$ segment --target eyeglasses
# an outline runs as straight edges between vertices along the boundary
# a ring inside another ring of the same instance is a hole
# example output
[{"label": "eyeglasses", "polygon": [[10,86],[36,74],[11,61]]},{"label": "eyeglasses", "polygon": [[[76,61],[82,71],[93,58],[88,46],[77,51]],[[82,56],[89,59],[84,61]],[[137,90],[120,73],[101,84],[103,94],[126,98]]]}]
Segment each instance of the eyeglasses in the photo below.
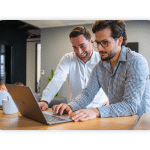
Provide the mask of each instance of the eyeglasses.
[{"label": "eyeglasses", "polygon": [[104,48],[108,47],[108,43],[112,41],[112,40],[116,40],[116,38],[114,39],[112,39],[108,41],[104,40],[100,42],[96,41],[94,41],[94,47],[98,48],[99,43],[103,48]]}]

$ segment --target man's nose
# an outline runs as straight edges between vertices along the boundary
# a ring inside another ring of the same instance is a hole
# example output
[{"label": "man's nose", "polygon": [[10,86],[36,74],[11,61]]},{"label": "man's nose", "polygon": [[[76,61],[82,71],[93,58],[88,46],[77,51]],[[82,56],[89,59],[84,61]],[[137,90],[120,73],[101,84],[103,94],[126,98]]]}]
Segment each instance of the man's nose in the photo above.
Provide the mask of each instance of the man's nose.
[{"label": "man's nose", "polygon": [[83,52],[81,48],[79,46],[78,51],[80,54]]},{"label": "man's nose", "polygon": [[97,48],[99,52],[103,51],[104,49],[101,44],[96,45],[99,46]]}]

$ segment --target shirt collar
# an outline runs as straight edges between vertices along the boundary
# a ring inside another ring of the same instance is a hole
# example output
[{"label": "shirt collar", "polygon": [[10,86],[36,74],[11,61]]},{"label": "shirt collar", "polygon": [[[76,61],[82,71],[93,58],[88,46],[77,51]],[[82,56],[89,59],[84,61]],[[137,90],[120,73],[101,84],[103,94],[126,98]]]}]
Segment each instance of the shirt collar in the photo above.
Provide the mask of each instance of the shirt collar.
[{"label": "shirt collar", "polygon": [[[89,61],[86,62],[87,65],[89,63],[94,64],[95,63],[97,55],[97,52],[96,51],[92,49],[93,51],[93,53]],[[100,54],[98,53],[99,58],[100,58]]]},{"label": "shirt collar", "polygon": [[126,61],[126,52],[127,54],[126,47],[124,46],[122,46],[122,49],[120,53],[119,60],[117,61]]},{"label": "shirt collar", "polygon": [[93,53],[89,61],[92,61],[95,57],[95,52],[92,48]]}]

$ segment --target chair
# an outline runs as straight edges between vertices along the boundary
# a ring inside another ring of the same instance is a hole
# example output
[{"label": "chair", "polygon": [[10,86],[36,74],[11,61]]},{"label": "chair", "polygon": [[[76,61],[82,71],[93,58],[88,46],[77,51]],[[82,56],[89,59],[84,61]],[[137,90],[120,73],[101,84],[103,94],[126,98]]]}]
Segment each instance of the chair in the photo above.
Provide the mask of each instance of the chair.
[{"label": "chair", "polygon": [[61,104],[62,103],[66,103],[67,105],[67,99],[63,97],[54,97],[54,99],[50,102],[49,107],[50,108],[51,108],[55,105]]},{"label": "chair", "polygon": [[144,93],[142,97],[142,100],[140,106],[137,111],[137,114],[135,114],[139,116],[139,120],[140,118],[143,114],[144,113],[150,113],[150,82],[149,78],[146,82],[145,92]]},{"label": "chair", "polygon": [[[61,97],[54,97],[52,101],[49,103],[48,107],[51,108],[55,105],[61,104],[62,103],[66,103],[67,105],[67,98]],[[35,98],[36,98],[36,99],[38,103],[41,99],[42,95],[40,94],[33,93]]]}]

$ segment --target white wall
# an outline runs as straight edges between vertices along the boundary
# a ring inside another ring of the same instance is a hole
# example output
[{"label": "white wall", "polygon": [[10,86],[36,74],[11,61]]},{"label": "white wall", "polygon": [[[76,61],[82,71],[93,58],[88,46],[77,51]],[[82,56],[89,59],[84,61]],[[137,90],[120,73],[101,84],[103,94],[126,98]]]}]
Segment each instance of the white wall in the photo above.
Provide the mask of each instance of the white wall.
[{"label": "white wall", "polygon": [[139,42],[139,53],[143,55],[147,60],[149,65],[149,69],[150,67],[150,21],[128,21],[127,23],[126,21],[126,26],[127,32],[128,42]]},{"label": "white wall", "polygon": [[[73,50],[70,42],[69,35],[70,31],[76,26],[71,26],[67,27],[62,27],[50,28],[42,29],[41,32],[41,52],[42,50],[41,57],[41,69],[44,70],[45,70],[45,74],[41,76],[41,92],[42,92],[48,83],[47,77],[49,77],[51,69],[55,70],[57,65],[59,62],[61,58],[65,53],[72,52]],[[149,43],[150,35],[150,22],[148,21],[127,21],[126,24],[127,34],[128,38],[128,42],[139,42],[139,53],[141,53],[147,60],[150,67],[150,41]],[[59,96],[66,97],[69,101],[69,92],[67,84],[65,83],[58,93]],[[92,25],[83,25],[87,27],[92,31]],[[94,36],[94,35],[92,32],[93,38]]]},{"label": "white wall", "polygon": [[35,42],[27,42],[27,54],[26,52],[27,57],[25,58],[27,58],[26,65],[26,86],[28,86],[33,90],[31,91],[35,92],[35,46],[36,46]]}]

